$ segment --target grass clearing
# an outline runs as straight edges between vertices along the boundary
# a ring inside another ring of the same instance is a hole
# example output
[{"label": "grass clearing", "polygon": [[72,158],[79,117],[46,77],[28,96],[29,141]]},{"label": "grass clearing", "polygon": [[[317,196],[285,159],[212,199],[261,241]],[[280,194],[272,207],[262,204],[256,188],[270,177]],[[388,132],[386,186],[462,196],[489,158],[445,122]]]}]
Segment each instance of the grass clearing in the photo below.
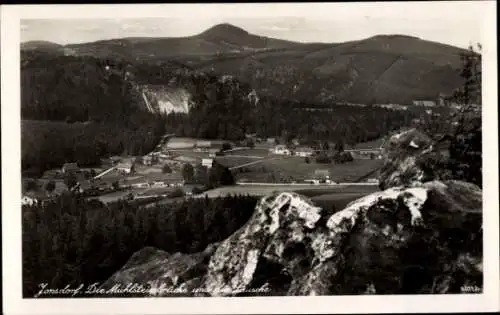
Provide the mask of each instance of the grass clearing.
[{"label": "grass clearing", "polygon": [[297,181],[313,178],[315,170],[329,170],[331,179],[338,182],[352,182],[365,175],[381,167],[383,162],[380,160],[359,159],[345,164],[317,164],[312,158],[310,163],[305,163],[305,158],[299,157],[285,157],[281,159],[268,159],[264,160],[260,163],[246,167],[247,172],[238,172],[235,174],[238,179],[244,178],[250,181],[254,181],[267,178],[272,174],[277,178],[285,178]]},{"label": "grass clearing", "polygon": [[259,161],[258,159],[243,157],[229,157],[226,156],[222,157],[216,157],[215,160],[217,162],[224,166],[229,168],[238,166],[254,162]]},{"label": "grass clearing", "polygon": [[[278,184],[274,185],[259,186],[255,185],[238,185],[221,187],[207,191],[199,196],[202,197],[208,196],[210,198],[215,198],[230,195],[241,195],[264,196],[276,192],[293,191],[308,197],[332,195],[352,196],[357,194],[361,195],[365,195],[378,190],[378,186],[347,185],[349,186],[316,186],[306,187],[303,185],[283,185]],[[321,197],[327,199],[327,197]]]}]

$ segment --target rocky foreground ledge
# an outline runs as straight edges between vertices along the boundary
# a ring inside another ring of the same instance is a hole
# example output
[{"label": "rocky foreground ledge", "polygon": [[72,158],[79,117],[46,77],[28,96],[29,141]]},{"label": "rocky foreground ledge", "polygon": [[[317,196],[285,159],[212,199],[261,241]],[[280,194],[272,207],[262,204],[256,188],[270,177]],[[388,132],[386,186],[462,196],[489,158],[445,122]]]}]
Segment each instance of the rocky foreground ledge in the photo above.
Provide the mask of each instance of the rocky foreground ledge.
[{"label": "rocky foreground ledge", "polygon": [[[170,254],[154,248],[145,248],[133,255],[129,262],[103,285],[105,289],[137,282],[148,287],[142,296],[237,296],[260,295],[299,295],[460,293],[464,287],[482,288],[482,190],[474,184],[452,180],[434,180],[422,182],[425,178],[414,163],[417,159],[410,153],[429,154],[431,143],[420,134],[411,131],[390,141],[388,145],[399,148],[409,144],[414,149],[401,158],[405,165],[394,164],[394,156],[386,162],[386,173],[381,176],[384,184],[393,186],[352,202],[344,209],[332,215],[327,215],[308,198],[291,192],[276,193],[262,198],[257,204],[253,215],[245,225],[221,243],[210,245],[204,252],[192,254]],[[420,139],[408,139],[412,132]]]}]

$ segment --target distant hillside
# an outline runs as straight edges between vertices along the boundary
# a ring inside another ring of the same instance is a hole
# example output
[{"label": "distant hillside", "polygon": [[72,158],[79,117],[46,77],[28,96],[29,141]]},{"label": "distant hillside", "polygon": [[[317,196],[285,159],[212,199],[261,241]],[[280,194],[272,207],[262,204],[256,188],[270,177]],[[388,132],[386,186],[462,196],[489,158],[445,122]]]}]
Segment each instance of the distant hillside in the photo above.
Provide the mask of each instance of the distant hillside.
[{"label": "distant hillside", "polygon": [[461,66],[460,54],[465,51],[459,48],[404,35],[381,35],[361,40],[342,43],[323,44],[315,43],[298,43],[255,35],[231,24],[219,24],[197,35],[177,38],[126,38],[100,41],[89,43],[68,45],[63,47],[64,54],[86,55],[102,58],[118,58],[130,61],[175,61],[196,70],[214,72],[218,75],[232,75],[241,81],[249,84],[260,93],[287,99],[327,104],[342,101],[357,103],[400,103],[409,104],[416,99],[425,99],[436,100],[439,94],[449,94],[462,83],[459,73]]},{"label": "distant hillside", "polygon": [[62,48],[64,46],[48,41],[29,41],[27,42],[21,43],[21,50],[35,50],[33,49],[42,50],[51,50],[56,51]]},{"label": "distant hillside", "polygon": [[106,57],[112,55],[118,55],[126,58],[143,59],[161,59],[179,56],[188,56],[193,55],[197,56],[233,53],[300,46],[301,44],[249,34],[242,29],[228,24],[221,24],[215,26],[200,34],[188,37],[168,38],[142,38],[140,37],[106,40],[89,43],[68,45],[65,47],[72,50],[74,54],[83,55],[91,55],[99,57]]}]

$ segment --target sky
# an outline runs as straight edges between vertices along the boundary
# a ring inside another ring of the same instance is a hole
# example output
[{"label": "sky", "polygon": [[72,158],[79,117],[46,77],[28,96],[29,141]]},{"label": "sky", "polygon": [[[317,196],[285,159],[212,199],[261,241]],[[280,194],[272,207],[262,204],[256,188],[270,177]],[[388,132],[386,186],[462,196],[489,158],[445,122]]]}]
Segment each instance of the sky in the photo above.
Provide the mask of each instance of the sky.
[{"label": "sky", "polygon": [[61,44],[89,42],[98,40],[127,37],[179,37],[195,35],[219,23],[229,23],[242,28],[253,34],[301,42],[341,42],[366,38],[381,34],[402,34],[461,47],[481,41],[482,13],[485,9],[483,2],[439,2],[327,3],[237,4],[182,4],[99,6],[52,6],[49,11],[40,10],[27,14],[28,18],[23,18],[20,23],[21,41],[46,40]]}]

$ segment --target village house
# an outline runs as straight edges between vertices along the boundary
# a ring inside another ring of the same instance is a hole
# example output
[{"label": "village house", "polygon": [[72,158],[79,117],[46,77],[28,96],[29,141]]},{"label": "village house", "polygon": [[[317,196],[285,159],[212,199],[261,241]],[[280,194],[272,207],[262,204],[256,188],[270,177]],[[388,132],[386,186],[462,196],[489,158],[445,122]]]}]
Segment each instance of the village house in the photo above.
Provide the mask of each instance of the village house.
[{"label": "village house", "polygon": [[169,160],[173,158],[173,155],[168,152],[163,152],[155,155],[156,159],[160,162],[165,162],[163,161]]},{"label": "village house", "polygon": [[132,179],[126,181],[126,186],[136,188],[152,188],[175,187],[181,187],[185,184],[181,174],[175,173],[166,174],[158,173],[152,173],[147,175]]},{"label": "village house", "polygon": [[197,190],[201,189],[201,187],[200,185],[192,184],[187,184],[189,185],[185,185],[182,187],[183,193],[184,191],[185,196],[190,197],[194,195],[196,190],[199,189]]},{"label": "village house", "polygon": [[36,204],[37,203],[37,199],[34,197],[26,195],[23,195],[21,200],[21,204],[23,205],[27,205],[31,206]]},{"label": "village house", "polygon": [[80,170],[77,164],[78,163],[65,163],[62,167],[62,171],[64,174],[73,173],[79,172]]},{"label": "village house", "polygon": [[132,159],[125,159],[127,160],[123,160],[117,164],[116,168],[120,173],[125,174],[131,174],[134,170],[134,160]]},{"label": "village house", "polygon": [[21,200],[21,204],[24,205],[34,206],[35,205],[43,205],[53,199],[52,198],[52,197],[47,194],[46,192],[40,190],[38,191],[28,191],[23,193]]},{"label": "village house", "polygon": [[255,140],[257,136],[257,134],[255,133],[247,133],[246,135],[245,133],[245,138],[251,140]]},{"label": "village house", "polygon": [[282,155],[291,155],[291,151],[288,149],[286,145],[277,145],[272,149],[272,153]]},{"label": "village house", "polygon": [[214,160],[211,158],[207,158],[209,159],[204,158],[203,160],[202,158],[202,166],[204,166],[208,168],[211,168],[213,166]]},{"label": "village house", "polygon": [[321,180],[325,180],[330,178],[330,171],[326,169],[316,169],[314,172],[314,178],[317,179]]},{"label": "village house", "polygon": [[377,107],[389,109],[400,110],[407,110],[409,106],[397,104],[376,104],[375,106]]},{"label": "village house", "polygon": [[80,193],[83,193],[89,190],[94,186],[92,182],[90,180],[82,179],[84,180],[79,180],[76,185],[73,189],[74,190]]},{"label": "village house", "polygon": [[153,155],[151,154],[147,154],[149,155],[146,155],[142,157],[142,161],[143,165],[150,166],[153,164]]},{"label": "village house", "polygon": [[209,149],[212,145],[212,142],[210,141],[198,140],[197,142],[196,140],[195,149],[196,149],[204,151]]},{"label": "village house", "polygon": [[295,151],[295,155],[301,157],[309,157],[313,155],[314,154],[314,150],[310,147],[298,147]]},{"label": "village house", "polygon": [[349,152],[354,155],[352,156],[358,159],[378,159],[382,158],[382,149],[378,149],[374,148],[376,149],[358,149],[346,150],[344,151]]},{"label": "village house", "polygon": [[119,156],[113,156],[109,158],[111,161],[113,165],[115,165],[121,161],[123,159]]},{"label": "village house", "polygon": [[217,154],[217,152],[221,151],[220,150],[216,148],[210,148],[208,151],[210,159],[211,158],[215,158]]},{"label": "village house", "polygon": [[276,139],[274,138],[267,138],[266,142],[269,144],[274,145],[276,144]]},{"label": "village house", "polygon": [[148,188],[150,187],[150,183],[148,181],[145,177],[140,177],[142,178],[136,178],[129,180],[126,181],[126,186],[132,187],[135,188]]},{"label": "village house", "polygon": [[413,105],[417,106],[428,107],[432,107],[436,106],[436,103],[434,101],[428,100],[414,100],[413,103]]}]

